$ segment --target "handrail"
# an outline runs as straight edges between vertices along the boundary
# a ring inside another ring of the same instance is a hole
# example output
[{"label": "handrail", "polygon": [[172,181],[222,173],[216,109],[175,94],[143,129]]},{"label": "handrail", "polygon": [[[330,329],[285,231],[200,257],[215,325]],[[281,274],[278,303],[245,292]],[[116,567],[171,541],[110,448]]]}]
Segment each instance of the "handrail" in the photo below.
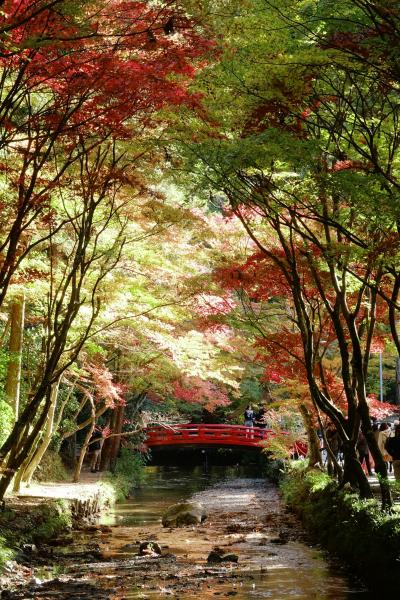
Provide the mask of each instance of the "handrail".
[{"label": "handrail", "polygon": [[[154,447],[176,445],[193,445],[236,446],[261,447],[262,442],[266,442],[271,438],[277,435],[273,430],[241,425],[215,424],[176,424],[167,428],[162,425],[156,425],[147,427],[145,444],[149,447]],[[293,452],[302,455],[307,454],[307,446],[302,442],[296,442],[293,446]],[[283,435],[288,433],[282,431]]]},{"label": "handrail", "polygon": [[237,425],[211,424],[179,424],[170,429],[166,429],[161,426],[151,426],[146,429],[147,438],[145,443],[150,447],[155,446],[185,444],[192,443],[203,444],[258,446],[260,442],[275,434],[271,430]]}]

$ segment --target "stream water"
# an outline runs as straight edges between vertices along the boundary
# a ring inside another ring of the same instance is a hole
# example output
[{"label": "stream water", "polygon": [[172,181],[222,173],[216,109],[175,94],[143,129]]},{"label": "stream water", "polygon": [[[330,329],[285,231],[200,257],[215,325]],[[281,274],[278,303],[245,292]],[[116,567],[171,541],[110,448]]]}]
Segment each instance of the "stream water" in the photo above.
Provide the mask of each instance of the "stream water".
[{"label": "stream water", "polygon": [[[165,598],[176,600],[206,600],[233,597],[237,600],[350,600],[368,600],[374,598],[348,571],[339,561],[327,556],[311,543],[295,516],[284,507],[276,487],[247,468],[245,473],[236,467],[213,467],[206,475],[200,466],[187,470],[182,467],[148,467],[146,481],[142,488],[135,491],[131,499],[117,505],[112,512],[104,517],[102,523],[64,534],[49,546],[44,545],[26,557],[25,573],[21,582],[0,594],[2,598],[13,600],[157,600]],[[162,527],[161,516],[169,505],[189,498],[201,502],[208,513],[207,519],[199,525],[173,529]],[[162,549],[161,556],[139,556],[139,544],[144,541],[156,541]],[[211,563],[207,561],[210,551],[217,547],[221,548],[224,554],[236,555],[237,562]]]},{"label": "stream water", "polygon": [[[149,467],[145,484],[130,500],[120,504],[103,521],[113,526],[113,535],[101,549],[111,561],[128,561],[137,550],[137,542],[146,539],[157,540],[165,552],[176,556],[176,562],[161,566],[153,561],[149,571],[146,564],[132,577],[124,582],[124,598],[132,600],[155,600],[165,596],[182,599],[195,597],[201,599],[232,596],[239,600],[253,600],[267,598],[275,600],[292,598],[308,600],[342,600],[349,599],[366,600],[374,597],[361,584],[350,577],[344,566],[310,544],[295,517],[285,510],[275,487],[263,479],[255,478],[248,470],[246,475],[237,468],[214,467],[206,475],[200,467],[185,471],[181,468]],[[198,527],[169,530],[163,529],[160,522],[163,511],[172,504],[186,498],[195,498],[206,507],[209,515],[205,523]],[[238,564],[211,566],[206,561],[209,551],[217,545],[239,556]]]}]

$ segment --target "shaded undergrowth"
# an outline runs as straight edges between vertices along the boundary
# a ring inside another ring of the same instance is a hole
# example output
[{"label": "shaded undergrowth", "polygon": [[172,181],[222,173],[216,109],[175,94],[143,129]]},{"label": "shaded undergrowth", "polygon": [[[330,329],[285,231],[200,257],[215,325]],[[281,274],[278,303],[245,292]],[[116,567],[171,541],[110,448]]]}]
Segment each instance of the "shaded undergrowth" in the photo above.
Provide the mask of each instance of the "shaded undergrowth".
[{"label": "shaded undergrowth", "polygon": [[122,448],[113,472],[107,472],[101,481],[113,489],[114,501],[121,501],[127,498],[133,489],[140,486],[143,482],[145,478],[145,466],[147,462],[147,456],[140,453],[136,453],[128,448]]},{"label": "shaded undergrowth", "polygon": [[280,485],[286,504],[299,515],[303,523],[318,542],[350,564],[371,587],[389,591],[397,589],[400,576],[400,511],[398,507],[390,512],[382,512],[378,500],[362,500],[350,490],[339,489],[337,482],[324,472],[307,469],[304,463],[288,469],[284,472],[280,468]]}]

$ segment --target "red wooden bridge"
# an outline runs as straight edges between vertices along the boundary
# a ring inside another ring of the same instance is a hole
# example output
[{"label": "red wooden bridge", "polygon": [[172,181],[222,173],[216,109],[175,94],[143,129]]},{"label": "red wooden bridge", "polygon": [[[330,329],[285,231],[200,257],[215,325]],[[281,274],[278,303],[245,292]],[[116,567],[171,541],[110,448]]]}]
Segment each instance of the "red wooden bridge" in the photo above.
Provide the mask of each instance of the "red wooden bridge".
[{"label": "red wooden bridge", "polygon": [[[267,445],[266,442],[277,434],[271,430],[254,427],[249,427],[237,425],[213,424],[178,424],[171,426],[150,426],[146,428],[146,433],[147,437],[145,443],[148,447],[153,448],[165,446],[212,446],[216,447],[227,446],[234,447],[239,446],[260,448]],[[296,442],[291,452],[296,452],[301,455],[305,455],[307,451],[306,445],[301,442]]]}]

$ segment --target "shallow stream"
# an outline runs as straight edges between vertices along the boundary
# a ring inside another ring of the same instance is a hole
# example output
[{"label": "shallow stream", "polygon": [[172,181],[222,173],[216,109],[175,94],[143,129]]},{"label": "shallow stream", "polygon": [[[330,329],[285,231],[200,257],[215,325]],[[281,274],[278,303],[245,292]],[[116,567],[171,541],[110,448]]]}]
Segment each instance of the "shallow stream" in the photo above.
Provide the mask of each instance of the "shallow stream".
[{"label": "shallow stream", "polygon": [[[275,600],[291,598],[310,600],[340,600],[349,599],[366,600],[372,597],[359,582],[352,580],[343,565],[336,560],[328,559],[321,550],[311,545],[295,517],[286,511],[274,486],[262,479],[245,475],[236,468],[215,467],[206,475],[200,467],[192,469],[149,467],[145,485],[135,493],[132,499],[116,506],[104,522],[113,525],[113,535],[101,549],[110,560],[129,560],[137,549],[137,542],[148,539],[157,540],[165,553],[171,553],[177,557],[176,563],[158,568],[155,560],[149,573],[145,564],[143,571],[124,585],[124,598],[154,600],[164,596],[181,599],[198,598],[234,597],[238,600],[253,600],[267,598]],[[170,530],[162,528],[160,522],[163,511],[172,504],[188,497],[195,498],[205,506],[209,514],[208,518],[201,526]],[[239,556],[238,564],[229,563],[225,566],[207,565],[207,557],[211,549],[217,545]]]},{"label": "shallow stream", "polygon": [[[1,597],[12,600],[155,600],[170,598],[174,600],[205,600],[233,597],[237,600],[350,600],[369,600],[373,598],[339,561],[327,556],[311,543],[295,516],[285,509],[276,487],[247,468],[246,473],[234,467],[214,467],[206,475],[201,468],[148,467],[146,483],[135,492],[130,500],[120,504],[97,525],[86,527],[82,531],[67,532],[49,546],[43,545],[27,556],[22,576],[14,574],[15,585],[10,586]],[[174,529],[162,527],[161,516],[169,505],[189,498],[201,502],[207,511],[208,518],[200,525]],[[139,544],[144,541],[156,541],[162,549],[161,556],[139,556]],[[216,547],[222,548],[223,554],[236,555],[237,562],[208,563],[208,554]]]}]

